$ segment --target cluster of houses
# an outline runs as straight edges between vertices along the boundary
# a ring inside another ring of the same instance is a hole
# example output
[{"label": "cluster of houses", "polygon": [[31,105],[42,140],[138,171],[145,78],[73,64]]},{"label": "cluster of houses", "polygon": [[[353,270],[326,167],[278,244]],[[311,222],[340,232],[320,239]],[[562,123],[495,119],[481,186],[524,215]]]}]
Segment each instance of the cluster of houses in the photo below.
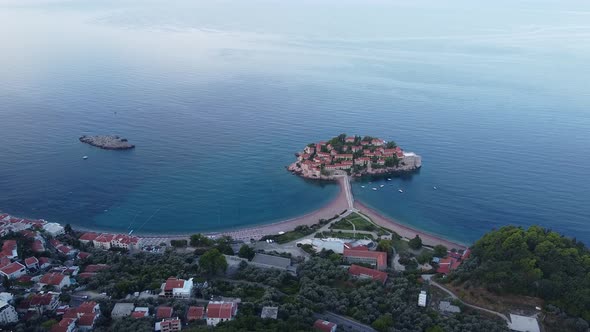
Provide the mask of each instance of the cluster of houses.
[{"label": "cluster of houses", "polygon": [[92,232],[86,232],[81,235],[79,239],[81,243],[87,244],[92,243],[95,248],[103,249],[108,250],[112,248],[131,249],[136,249],[139,247],[140,239],[139,237],[129,235],[121,234],[98,233]]},{"label": "cluster of houses", "polygon": [[418,157],[412,153],[406,153],[398,146],[388,148],[384,140],[377,138],[373,138],[365,140],[358,136],[346,137],[340,150],[338,150],[331,144],[327,142],[320,142],[306,146],[304,150],[297,154],[297,162],[290,167],[290,170],[299,172],[305,177],[320,178],[322,168],[329,171],[340,170],[350,170],[356,165],[362,166],[370,170],[374,165],[380,168],[384,167],[388,158],[398,159],[402,159],[407,156],[412,157]]},{"label": "cluster of houses", "polygon": [[[131,317],[136,319],[140,319],[153,316],[156,321],[154,327],[154,331],[168,332],[181,331],[183,323],[183,317],[185,322],[190,323],[202,320],[206,322],[208,326],[215,326],[221,322],[233,320],[237,314],[239,298],[235,301],[211,301],[206,306],[190,306],[184,313],[176,312],[173,307],[167,306],[160,306],[155,309],[153,315],[150,315],[149,307],[137,307],[132,303],[116,303],[111,313],[111,318],[118,319],[125,317]],[[170,278],[165,284],[172,280]]]},{"label": "cluster of houses", "polygon": [[441,258],[436,258],[438,257],[433,258],[433,262],[437,263],[438,267],[436,272],[442,274],[447,275],[452,271],[458,268],[462,263],[464,261],[469,258],[471,252],[470,249],[467,249],[462,253],[452,251],[448,253],[447,257]]}]

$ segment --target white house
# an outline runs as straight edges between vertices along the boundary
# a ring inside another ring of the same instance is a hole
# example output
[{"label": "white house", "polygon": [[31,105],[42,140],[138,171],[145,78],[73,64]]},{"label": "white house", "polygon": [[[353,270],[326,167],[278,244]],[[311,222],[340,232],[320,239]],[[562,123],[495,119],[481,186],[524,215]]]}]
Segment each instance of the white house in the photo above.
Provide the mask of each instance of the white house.
[{"label": "white house", "polygon": [[209,303],[206,309],[207,321],[207,326],[215,326],[219,323],[225,321],[232,320],[237,313],[237,304],[233,302],[214,301]]},{"label": "white house", "polygon": [[418,298],[418,306],[422,307],[426,307],[427,297],[427,295],[425,291],[421,291]]},{"label": "white house", "polygon": [[14,307],[6,302],[2,301],[0,301],[0,325],[4,325],[13,323],[18,322],[18,315]]},{"label": "white house", "polygon": [[57,223],[45,223],[47,224],[43,225],[43,229],[48,233],[53,236],[55,236],[66,233],[65,232],[64,229],[64,227]]},{"label": "white house", "polygon": [[171,277],[166,280],[166,282],[162,284],[163,293],[160,294],[166,297],[183,298],[189,298],[191,295],[193,287],[193,277],[188,280],[179,279]]},{"label": "white house", "polygon": [[47,285],[49,286],[53,286],[61,290],[64,287],[70,285],[70,277],[66,275],[59,273],[51,272],[53,273],[48,273],[44,275],[43,276],[39,281],[39,285],[42,287]]},{"label": "white house", "polygon": [[20,277],[21,276],[26,274],[26,270],[25,266],[18,262],[13,262],[4,267],[0,269],[0,274],[10,279],[15,279]]}]

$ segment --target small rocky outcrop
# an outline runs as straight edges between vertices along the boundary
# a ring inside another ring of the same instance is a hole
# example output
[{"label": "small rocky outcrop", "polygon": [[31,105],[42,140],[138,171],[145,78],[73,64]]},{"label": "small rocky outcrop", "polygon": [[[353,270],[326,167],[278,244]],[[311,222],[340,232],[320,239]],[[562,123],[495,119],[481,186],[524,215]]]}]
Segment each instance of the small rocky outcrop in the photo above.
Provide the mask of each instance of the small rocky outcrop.
[{"label": "small rocky outcrop", "polygon": [[124,150],[131,149],[135,148],[135,145],[129,143],[126,139],[116,135],[96,136],[87,136],[85,135],[79,138],[80,141],[103,149],[112,150]]}]

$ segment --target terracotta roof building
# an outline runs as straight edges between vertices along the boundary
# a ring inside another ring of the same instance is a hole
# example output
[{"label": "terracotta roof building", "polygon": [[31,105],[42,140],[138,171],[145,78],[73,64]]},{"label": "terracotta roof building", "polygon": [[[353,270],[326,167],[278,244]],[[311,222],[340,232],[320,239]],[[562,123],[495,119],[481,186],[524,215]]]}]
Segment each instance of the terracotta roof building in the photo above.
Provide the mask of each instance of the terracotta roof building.
[{"label": "terracotta roof building", "polygon": [[219,323],[225,321],[232,320],[237,313],[237,304],[233,302],[210,302],[206,309],[207,325],[211,326],[215,326]]},{"label": "terracotta roof building", "polygon": [[379,270],[385,270],[387,267],[387,253],[383,252],[373,251],[369,251],[367,247],[363,246],[354,247],[350,248],[345,245],[343,255],[346,261],[350,263],[360,263],[369,264],[375,266]]},{"label": "terracotta roof building", "polygon": [[328,332],[335,332],[337,327],[337,324],[319,319],[317,320],[316,320],[313,326],[315,330],[319,331]]},{"label": "terracotta roof building", "polygon": [[353,264],[350,267],[348,272],[352,275],[359,278],[369,278],[373,280],[381,282],[384,285],[388,277],[387,273],[380,271],[368,268]]},{"label": "terracotta roof building", "polygon": [[187,311],[187,321],[191,321],[204,319],[204,313],[205,309],[204,307],[190,306],[188,310]]}]

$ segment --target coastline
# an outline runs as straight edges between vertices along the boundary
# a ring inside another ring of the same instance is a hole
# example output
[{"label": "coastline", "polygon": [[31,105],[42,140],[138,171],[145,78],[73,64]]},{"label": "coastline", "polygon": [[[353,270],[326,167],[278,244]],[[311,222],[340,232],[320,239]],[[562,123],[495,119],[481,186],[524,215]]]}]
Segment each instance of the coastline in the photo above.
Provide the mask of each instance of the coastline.
[{"label": "coastline", "polygon": [[[238,228],[219,231],[199,232],[204,235],[213,237],[224,236],[229,236],[237,240],[248,241],[251,239],[258,240],[267,235],[275,235],[281,232],[285,232],[293,230],[297,226],[305,225],[309,226],[318,223],[320,219],[329,219],[342,212],[349,209],[349,204],[345,188],[345,182],[344,178],[340,177],[334,180],[338,182],[339,188],[339,193],[332,201],[325,206],[321,208],[301,216],[267,224],[251,225],[242,228]],[[441,244],[449,248],[466,249],[468,245],[446,239],[439,235],[430,234],[425,231],[407,226],[390,217],[385,216],[379,212],[356,200],[353,200],[353,208],[366,215],[376,224],[394,231],[404,238],[412,239],[416,234],[420,236],[424,244],[430,246]],[[187,234],[132,234],[138,238],[154,241],[167,241],[175,239],[188,239],[193,233]],[[72,226],[78,231],[105,233],[110,233],[115,234],[120,232],[103,231],[86,227]]]},{"label": "coastline", "polygon": [[369,217],[376,224],[394,231],[404,238],[411,239],[418,235],[420,236],[424,245],[430,246],[443,245],[449,249],[455,248],[458,249],[467,249],[468,245],[445,239],[441,236],[430,234],[424,231],[404,225],[392,218],[384,216],[379,212],[356,200],[355,199],[354,204],[355,209]]}]

